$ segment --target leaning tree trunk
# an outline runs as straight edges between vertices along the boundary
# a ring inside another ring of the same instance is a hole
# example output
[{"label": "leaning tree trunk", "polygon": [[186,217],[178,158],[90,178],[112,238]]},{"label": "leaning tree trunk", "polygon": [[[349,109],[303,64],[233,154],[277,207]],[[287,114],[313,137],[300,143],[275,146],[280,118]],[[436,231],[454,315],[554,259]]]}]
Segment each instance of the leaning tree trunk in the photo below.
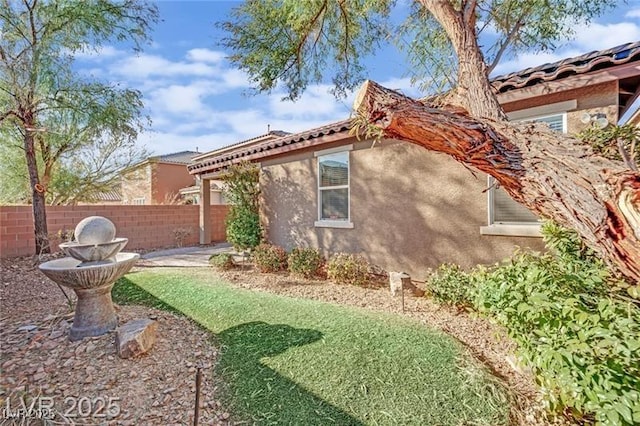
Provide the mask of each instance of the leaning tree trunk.
[{"label": "leaning tree trunk", "polygon": [[590,247],[600,254],[607,263],[635,282],[640,282],[640,174],[625,167],[623,163],[606,159],[593,153],[589,146],[579,143],[573,138],[553,132],[541,123],[510,123],[504,120],[480,119],[472,117],[461,107],[437,107],[412,99],[367,80],[358,94],[354,106],[359,115],[382,132],[382,136],[416,144],[427,149],[445,153],[462,163],[493,176],[510,196],[542,217],[550,218],[565,226],[576,230]]}]

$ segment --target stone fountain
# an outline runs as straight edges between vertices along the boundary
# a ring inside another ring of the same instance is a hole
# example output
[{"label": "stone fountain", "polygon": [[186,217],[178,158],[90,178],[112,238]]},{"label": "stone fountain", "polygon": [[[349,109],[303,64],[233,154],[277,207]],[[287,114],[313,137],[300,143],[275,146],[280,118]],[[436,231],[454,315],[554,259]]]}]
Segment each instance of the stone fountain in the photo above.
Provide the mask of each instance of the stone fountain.
[{"label": "stone fountain", "polygon": [[117,318],[111,296],[111,290],[116,280],[128,272],[140,257],[137,253],[119,253],[128,242],[128,238],[115,238],[116,230],[114,224],[108,219],[98,216],[90,216],[79,222],[75,229],[75,241],[61,244],[60,248],[70,257],[45,262],[38,267],[48,277],[60,285],[73,289],[77,296],[76,310],[69,337],[72,342],[87,337],[102,335],[117,328]]}]

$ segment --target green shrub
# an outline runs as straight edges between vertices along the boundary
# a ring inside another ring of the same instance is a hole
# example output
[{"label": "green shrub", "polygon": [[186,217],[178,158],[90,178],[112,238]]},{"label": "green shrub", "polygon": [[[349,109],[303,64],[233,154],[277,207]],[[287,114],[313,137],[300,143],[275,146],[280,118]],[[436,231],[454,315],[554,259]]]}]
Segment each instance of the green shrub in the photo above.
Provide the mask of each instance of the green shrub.
[{"label": "green shrub", "polygon": [[232,269],[236,267],[233,257],[230,253],[217,253],[219,254],[214,254],[210,256],[209,260],[209,264],[219,270],[223,270],[223,271]]},{"label": "green shrub", "polygon": [[520,254],[508,264],[487,272],[479,284],[475,305],[480,311],[490,314],[506,327],[510,335],[518,344],[522,358],[534,371],[552,409],[558,410],[568,407],[575,417],[604,424],[632,424],[640,422],[640,309],[636,305],[609,297],[603,289],[602,273],[595,273],[587,267],[586,272],[567,271],[568,267],[549,255]]},{"label": "green shrub", "polygon": [[288,267],[290,272],[307,278],[312,278],[320,275],[324,262],[324,258],[317,249],[309,248],[294,248],[288,256]]},{"label": "green shrub", "polygon": [[260,170],[256,165],[246,162],[242,162],[229,167],[221,178],[225,184],[223,189],[225,197],[232,206],[225,220],[227,239],[233,245],[236,250],[242,251],[256,247],[262,240],[262,228],[259,213],[259,202],[260,188],[259,184]]},{"label": "green shrub", "polygon": [[617,283],[600,259],[589,249],[585,247],[575,233],[552,223],[543,225],[543,235],[550,254],[517,253],[505,263],[491,268],[479,267],[467,274],[454,266],[442,266],[431,279],[430,289],[435,299],[447,303],[471,303],[475,309],[494,318],[507,329],[509,334],[518,344],[520,357],[534,371],[551,410],[572,414],[579,422],[603,424],[628,425],[640,423],[640,307],[628,299],[620,299],[608,291]]},{"label": "green shrub", "polygon": [[427,280],[427,290],[428,294],[441,303],[463,307],[472,305],[472,299],[475,292],[472,276],[464,272],[458,265],[450,264],[442,264]]},{"label": "green shrub", "polygon": [[367,283],[369,279],[369,263],[361,256],[353,254],[342,253],[338,253],[331,256],[327,264],[327,275],[329,279],[340,283],[357,285],[361,286]]},{"label": "green shrub", "polygon": [[259,271],[264,273],[271,272],[276,272],[284,270],[287,268],[287,252],[281,247],[264,243],[257,246],[252,253],[252,256],[255,264]]},{"label": "green shrub", "polygon": [[225,220],[227,241],[231,243],[236,250],[242,251],[256,247],[260,243],[262,236],[262,230],[260,222],[259,214],[248,209],[237,206],[232,206]]}]

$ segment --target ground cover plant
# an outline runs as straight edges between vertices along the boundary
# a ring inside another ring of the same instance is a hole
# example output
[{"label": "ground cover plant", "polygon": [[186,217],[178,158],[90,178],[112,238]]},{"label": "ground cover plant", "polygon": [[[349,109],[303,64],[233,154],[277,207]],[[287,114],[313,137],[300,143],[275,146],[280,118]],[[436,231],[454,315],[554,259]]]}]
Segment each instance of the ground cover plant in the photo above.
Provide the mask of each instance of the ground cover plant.
[{"label": "ground cover plant", "polygon": [[287,252],[281,247],[274,245],[263,243],[255,248],[252,253],[252,258],[259,271],[265,273],[282,271],[287,269]]},{"label": "ground cover plant", "polygon": [[338,283],[357,285],[365,285],[369,280],[369,264],[362,256],[348,253],[336,253],[331,256],[327,263],[327,274],[328,278]]},{"label": "ground cover plant", "polygon": [[508,423],[509,402],[505,391],[485,372],[471,361],[459,344],[442,333],[431,330],[410,319],[314,301],[290,298],[236,288],[211,275],[210,271],[172,269],[168,270],[150,270],[131,274],[117,283],[117,295],[133,294],[141,302],[140,292],[179,310],[212,332],[221,350],[216,373],[221,382],[221,398],[233,414],[234,420],[257,424],[353,425],[366,424],[432,424],[447,425],[470,424],[500,425]]},{"label": "ground cover plant", "polygon": [[209,260],[209,264],[215,268],[222,271],[230,270],[236,267],[232,254],[228,253],[218,253],[210,256]]},{"label": "ground cover plant", "polygon": [[640,424],[640,309],[638,302],[628,297],[626,290],[634,288],[616,280],[594,253],[582,245],[576,234],[549,222],[542,228],[550,254],[518,253],[500,266],[489,268],[480,267],[467,273],[452,265],[441,267],[430,280],[431,294],[439,301],[450,304],[471,306],[475,309],[492,317],[506,327],[511,337],[518,343],[521,356],[525,364],[533,369],[551,410],[569,415],[579,422],[618,425]]},{"label": "ground cover plant", "polygon": [[317,249],[305,247],[306,248],[294,248],[289,255],[288,260],[288,268],[291,273],[307,278],[312,278],[320,276],[322,274],[322,270],[324,263],[324,258]]}]

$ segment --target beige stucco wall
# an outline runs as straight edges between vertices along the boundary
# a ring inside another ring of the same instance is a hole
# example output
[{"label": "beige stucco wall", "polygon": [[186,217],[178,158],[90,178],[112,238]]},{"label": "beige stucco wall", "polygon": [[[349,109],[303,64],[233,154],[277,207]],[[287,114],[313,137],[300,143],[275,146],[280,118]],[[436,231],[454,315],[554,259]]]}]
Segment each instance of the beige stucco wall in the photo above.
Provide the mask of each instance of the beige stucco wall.
[{"label": "beige stucco wall", "polygon": [[132,205],[134,199],[144,198],[144,204],[151,204],[152,194],[152,189],[150,183],[152,179],[152,165],[148,163],[144,163],[123,175],[121,185],[122,199],[122,203]]},{"label": "beige stucco wall", "polygon": [[542,96],[535,97],[508,103],[502,105],[506,113],[521,110],[576,99],[576,109],[572,111],[567,112],[567,128],[569,134],[575,134],[585,129],[588,125],[581,122],[580,119],[583,113],[587,112],[592,114],[597,113],[604,113],[611,124],[615,124],[618,120],[618,85],[617,81],[613,81],[590,86],[562,91],[557,91],[553,93],[546,93]]},{"label": "beige stucco wall", "polygon": [[311,151],[262,163],[263,175],[261,179],[264,200],[263,207],[268,240],[289,249],[298,246],[322,247],[326,252],[350,252],[362,254],[371,262],[391,271],[406,271],[419,280],[424,279],[429,268],[434,268],[445,262],[454,262],[468,267],[481,263],[493,263],[510,255],[517,244],[542,249],[540,238],[521,238],[480,235],[480,227],[487,224],[486,175],[478,174],[476,178],[465,168],[447,156],[431,152],[408,143],[385,141],[372,148],[370,142],[356,143],[350,155],[350,199],[352,229],[323,228],[313,227],[317,217],[317,163]]}]

